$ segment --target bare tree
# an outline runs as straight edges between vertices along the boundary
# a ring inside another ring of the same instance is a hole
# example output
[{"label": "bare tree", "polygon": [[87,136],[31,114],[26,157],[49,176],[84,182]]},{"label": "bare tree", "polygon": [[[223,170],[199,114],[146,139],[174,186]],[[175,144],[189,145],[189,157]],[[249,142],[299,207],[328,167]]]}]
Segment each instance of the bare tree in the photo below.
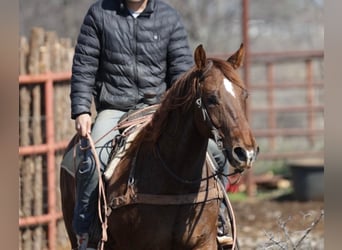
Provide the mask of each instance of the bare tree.
[{"label": "bare tree", "polygon": [[[249,11],[250,15],[249,22],[249,31],[251,51],[289,50],[312,49],[322,49],[324,38],[323,11],[323,0],[283,0],[275,4],[274,0],[249,1]],[[188,33],[190,44],[193,49],[199,44],[203,44],[208,51],[214,53],[230,53],[242,42],[241,27],[241,10],[242,0],[163,0],[173,6],[180,12]],[[47,30],[55,30],[59,36],[69,37],[75,41],[85,14],[89,6],[96,0],[56,0],[52,1],[40,0],[20,0],[20,34],[28,36],[33,26],[40,26]]]},{"label": "bare tree", "polygon": [[[283,234],[282,236],[276,237],[273,233],[265,232],[265,234],[268,238],[268,242],[265,243],[262,247],[262,249],[281,249],[285,250],[290,249],[296,250],[297,249],[310,249],[308,243],[304,240],[309,240],[309,235],[319,222],[323,219],[324,215],[324,210],[321,210],[319,215],[313,219],[310,225],[305,229],[299,232],[291,232],[287,226],[287,223],[291,220],[291,216],[285,220],[278,220],[278,224]],[[312,217],[312,214],[304,214],[303,217]],[[295,239],[294,234],[300,235],[298,238],[298,235]]]}]

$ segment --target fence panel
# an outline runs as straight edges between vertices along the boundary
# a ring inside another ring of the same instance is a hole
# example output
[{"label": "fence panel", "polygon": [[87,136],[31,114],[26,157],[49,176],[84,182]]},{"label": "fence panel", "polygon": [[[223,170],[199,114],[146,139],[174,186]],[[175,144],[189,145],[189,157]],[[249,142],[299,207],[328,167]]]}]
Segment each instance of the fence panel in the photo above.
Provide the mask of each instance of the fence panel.
[{"label": "fence panel", "polygon": [[69,90],[70,72],[66,73],[48,73],[40,75],[24,76],[20,76],[19,80],[20,84],[20,145],[19,149],[20,185],[20,216],[19,223],[21,234],[20,244],[23,249],[56,249],[57,244],[56,239],[56,235],[65,235],[64,229],[61,225],[61,208],[59,195],[59,164],[62,153],[62,149],[66,147],[68,138],[74,133],[73,123],[70,119],[69,102],[68,94]]},{"label": "fence panel", "polygon": [[[324,109],[323,102],[323,51],[309,51],[307,52],[295,52],[267,53],[253,54],[251,59],[252,63],[251,68],[255,70],[256,77],[254,81],[252,74],[250,79],[251,97],[251,104],[250,117],[256,137],[262,142],[261,149],[264,149],[260,155],[259,159],[284,159],[302,157],[322,157],[324,148],[323,142],[324,124],[324,120],[323,113]],[[262,74],[264,78],[258,76],[257,74]],[[260,73],[261,68],[265,71]]]}]

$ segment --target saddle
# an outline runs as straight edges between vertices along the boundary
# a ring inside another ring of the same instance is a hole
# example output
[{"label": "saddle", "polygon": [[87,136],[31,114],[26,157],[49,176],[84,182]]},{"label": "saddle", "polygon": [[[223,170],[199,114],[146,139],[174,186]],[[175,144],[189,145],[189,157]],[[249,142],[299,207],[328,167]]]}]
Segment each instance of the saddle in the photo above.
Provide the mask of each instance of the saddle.
[{"label": "saddle", "polygon": [[117,125],[120,133],[114,138],[113,147],[109,159],[107,167],[103,175],[105,181],[108,181],[114,173],[116,167],[127,150],[130,146],[136,136],[140,131],[151,119],[153,114],[158,107],[158,105],[154,105],[138,110],[134,110],[130,111],[123,115],[123,116],[119,121]]}]

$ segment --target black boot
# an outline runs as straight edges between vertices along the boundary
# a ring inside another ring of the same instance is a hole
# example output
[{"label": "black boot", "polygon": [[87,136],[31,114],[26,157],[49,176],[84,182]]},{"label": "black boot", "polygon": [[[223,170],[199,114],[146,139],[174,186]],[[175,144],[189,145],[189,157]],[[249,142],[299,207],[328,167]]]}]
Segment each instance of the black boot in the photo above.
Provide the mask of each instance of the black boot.
[{"label": "black boot", "polygon": [[[86,138],[81,138],[81,146],[86,149],[81,152],[83,155],[83,160],[80,164],[75,175],[76,181],[76,197],[73,220],[73,225],[75,233],[79,236],[80,241],[84,242],[83,238],[89,239],[89,230],[92,222],[97,213],[98,181],[98,174],[96,168],[94,158],[90,149]],[[86,233],[88,237],[83,237]]]}]

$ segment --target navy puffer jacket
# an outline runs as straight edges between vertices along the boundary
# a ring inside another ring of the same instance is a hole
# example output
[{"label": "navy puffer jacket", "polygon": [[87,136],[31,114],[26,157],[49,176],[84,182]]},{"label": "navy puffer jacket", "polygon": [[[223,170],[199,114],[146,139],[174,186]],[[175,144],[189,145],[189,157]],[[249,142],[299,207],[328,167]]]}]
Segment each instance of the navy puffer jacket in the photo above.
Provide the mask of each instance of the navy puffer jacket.
[{"label": "navy puffer jacket", "polygon": [[189,69],[193,64],[192,54],[188,44],[186,32],[183,26],[178,12],[165,3],[158,0],[149,0],[144,11],[136,19],[131,15],[122,0],[100,0],[91,6],[84,19],[77,42],[73,61],[70,99],[71,97],[71,115],[74,120],[79,114],[90,113],[91,102],[93,95],[98,112],[104,109],[115,109],[126,111],[147,100],[146,96],[151,97],[147,104],[154,104],[159,102],[161,96],[181,74]]}]

